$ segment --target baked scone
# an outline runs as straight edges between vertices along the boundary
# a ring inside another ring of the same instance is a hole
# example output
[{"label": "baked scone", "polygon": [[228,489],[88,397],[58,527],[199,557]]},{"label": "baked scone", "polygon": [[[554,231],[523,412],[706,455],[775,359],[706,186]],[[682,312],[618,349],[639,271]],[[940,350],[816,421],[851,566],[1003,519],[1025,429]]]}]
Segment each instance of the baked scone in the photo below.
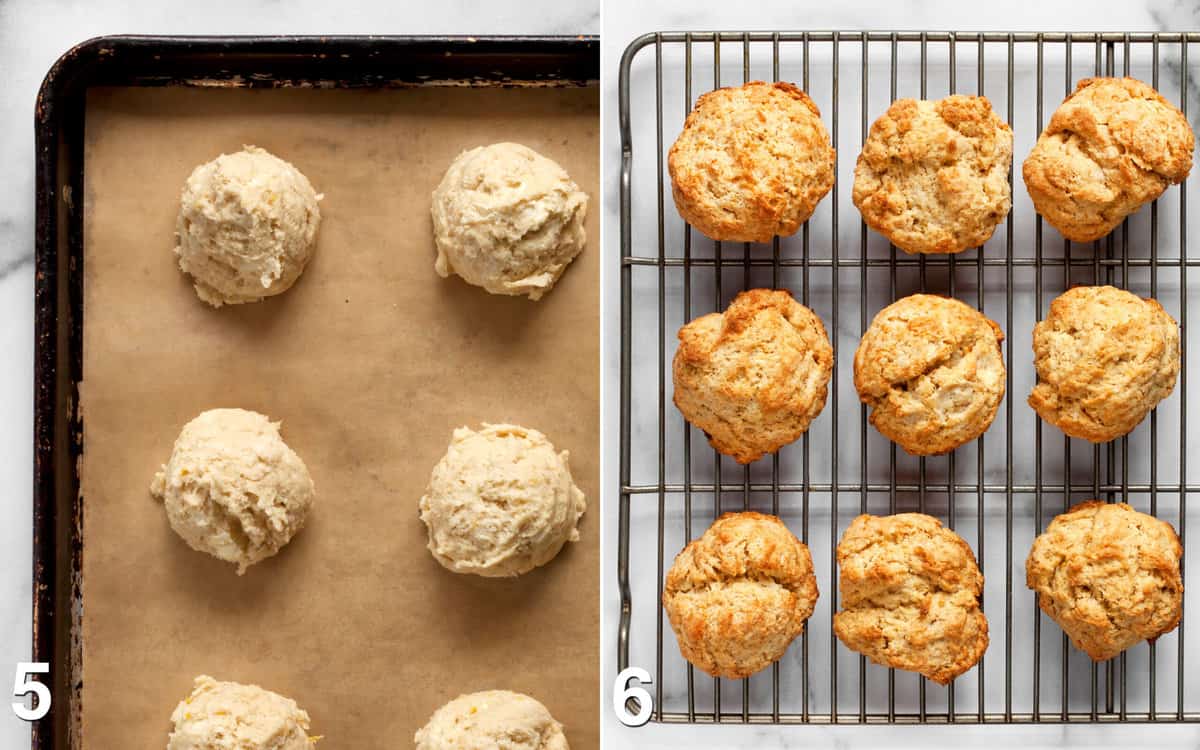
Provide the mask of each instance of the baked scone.
[{"label": "baked scone", "polygon": [[912,512],[888,516],[862,515],[853,520],[838,545],[836,553],[840,571],[842,610],[833,617],[834,634],[849,648],[882,665],[917,672],[943,686],[976,664],[989,645],[987,621],[980,607],[984,581],[968,543],[931,516]]},{"label": "baked scone", "polygon": [[706,236],[716,240],[769,242],[776,235],[792,235],[812,214],[816,206],[834,185],[834,151],[816,106],[806,93],[790,83],[753,81],[739,87],[721,88],[701,95],[687,118],[682,132],[669,151],[668,164],[675,204],[682,218]]},{"label": "baked scone", "polygon": [[414,740],[416,750],[570,750],[560,722],[556,721],[544,705],[528,695],[504,690],[490,690],[460,696],[439,708],[424,727],[416,732]]},{"label": "baked scone", "polygon": [[1055,518],[1034,542],[1026,562],[1027,586],[1038,594],[1039,607],[1065,630],[1074,645],[1096,661],[1108,660],[1138,642],[1155,639],[1175,628],[1181,619],[1184,589],[1180,569],[1182,548],[1174,529],[1166,522],[1137,511],[1125,503],[1108,504],[1093,500],[1078,504]]},{"label": "baked scone", "polygon": [[914,456],[943,454],[981,436],[992,423],[1005,393],[1006,372],[1000,345],[1004,337],[998,325],[975,309],[955,299],[925,294],[917,294],[902,298],[880,311],[864,334],[854,358],[854,382],[861,400],[872,408],[868,419],[881,433]]},{"label": "baked scone", "polygon": [[586,238],[584,225],[589,199],[558,163],[521,144],[502,142],[465,151],[452,162],[433,194],[431,210],[437,254],[434,270],[443,278],[456,274],[469,284],[481,287],[492,294],[523,295],[534,301],[550,291],[572,260],[582,251]]},{"label": "baked scone", "polygon": [[194,169],[183,188],[176,229],[178,243],[175,249],[180,269],[192,278],[197,296],[214,307],[252,302],[284,292],[296,282],[312,255],[321,217],[318,202],[322,197],[296,167],[256,146],[244,146],[242,151],[223,155]]},{"label": "baked scone", "polygon": [[792,534],[778,517],[753,512],[725,513],[699,538],[691,542],[679,553],[666,576],[662,601],[684,658],[711,676],[735,679],[747,677],[781,658],[791,642],[802,632],[819,596],[809,549]]},{"label": "baked scone", "polygon": [[1162,194],[1171,185],[1183,182],[1193,165],[1194,133],[1182,112],[1150,86],[1133,78],[1089,78],[1080,81],[1075,89],[1056,110],[1023,165],[1022,176],[1036,211],[1065,237],[1078,242],[1091,241],[1109,234],[1123,219]]},{"label": "baked scone", "polygon": [[1180,342],[1178,325],[1156,300],[1139,298],[1132,293],[1109,286],[1082,286],[1068,290],[1051,303],[1047,317],[1035,326],[1033,336],[1034,362],[1038,380],[1027,401],[1041,418],[1059,427],[1065,434],[1097,443],[1106,442],[1131,432],[1159,402],[1172,393],[1180,367]]},{"label": "baked scone", "polygon": [[312,750],[318,738],[309,736],[310,716],[295,701],[257,686],[218,681],[206,675],[195,677],[192,693],[177,705],[171,717],[173,728],[168,740],[167,750]]},{"label": "baked scone", "polygon": [[268,417],[253,411],[226,408],[205,411],[182,427],[170,457],[154,478],[149,491],[164,505],[170,526],[192,548],[236,565],[239,576],[250,566],[276,554],[304,525],[315,497],[314,485],[304,462],[280,437],[280,422],[272,422]]},{"label": "baked scone", "polygon": [[704,431],[714,449],[748,464],[801,437],[824,407],[833,363],[833,350],[820,319],[785,290],[754,289],[740,293],[723,313],[710,313],[685,324],[678,332],[679,344],[673,362],[674,402],[687,421]]},{"label": "baked scone", "polygon": [[1013,138],[1011,128],[993,111],[990,101],[984,96],[953,95],[940,100],[897,99],[872,126],[856,165],[852,198],[868,226],[887,237],[895,245],[908,253],[955,253],[984,244],[1011,209],[1011,192],[1008,175],[1012,160]]}]

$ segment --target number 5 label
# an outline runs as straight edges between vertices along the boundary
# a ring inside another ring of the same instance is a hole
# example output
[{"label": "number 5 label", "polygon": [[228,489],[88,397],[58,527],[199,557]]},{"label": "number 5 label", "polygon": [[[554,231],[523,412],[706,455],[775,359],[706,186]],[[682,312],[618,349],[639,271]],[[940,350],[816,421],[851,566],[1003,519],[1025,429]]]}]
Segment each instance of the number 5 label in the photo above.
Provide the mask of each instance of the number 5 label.
[{"label": "number 5 label", "polygon": [[28,663],[22,662],[17,665],[14,681],[13,692],[14,697],[23,698],[31,695],[35,697],[33,708],[27,708],[24,700],[14,701],[11,705],[16,716],[24,721],[31,722],[39,720],[46,716],[50,709],[52,701],[50,690],[47,685],[41,682],[28,680],[30,674],[49,674],[49,664],[45,662]]},{"label": "number 5 label", "polygon": [[[650,675],[644,668],[630,667],[621,671],[616,678],[613,689],[613,708],[617,718],[623,724],[630,727],[640,727],[649,722],[653,708],[653,703],[650,693],[642,686],[653,684]],[[630,712],[628,706],[630,700],[635,701],[638,707],[636,714]],[[636,678],[642,685],[630,688],[629,682]]]}]

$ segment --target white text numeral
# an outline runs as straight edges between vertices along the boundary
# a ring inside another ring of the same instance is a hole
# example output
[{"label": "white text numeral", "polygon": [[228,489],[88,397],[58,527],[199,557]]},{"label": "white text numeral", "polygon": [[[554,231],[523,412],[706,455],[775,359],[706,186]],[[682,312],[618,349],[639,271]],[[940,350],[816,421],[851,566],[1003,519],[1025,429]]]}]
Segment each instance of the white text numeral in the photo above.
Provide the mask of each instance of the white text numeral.
[{"label": "white text numeral", "polygon": [[[623,724],[630,727],[640,727],[649,722],[653,708],[653,702],[650,694],[644,686],[653,683],[647,670],[637,667],[629,667],[620,672],[615,681],[613,692],[613,708],[618,720]],[[629,707],[631,701],[637,704],[636,713],[631,713]],[[635,679],[639,681],[639,686],[631,687],[629,683]]]},{"label": "white text numeral", "polygon": [[[27,722],[31,722],[39,720],[46,716],[50,709],[52,701],[49,687],[44,683],[30,680],[29,675],[49,673],[49,664],[45,662],[22,662],[17,665],[14,679],[13,696],[21,699],[12,703],[13,710],[17,717]],[[26,706],[24,698],[31,695],[35,698],[32,708]]]}]

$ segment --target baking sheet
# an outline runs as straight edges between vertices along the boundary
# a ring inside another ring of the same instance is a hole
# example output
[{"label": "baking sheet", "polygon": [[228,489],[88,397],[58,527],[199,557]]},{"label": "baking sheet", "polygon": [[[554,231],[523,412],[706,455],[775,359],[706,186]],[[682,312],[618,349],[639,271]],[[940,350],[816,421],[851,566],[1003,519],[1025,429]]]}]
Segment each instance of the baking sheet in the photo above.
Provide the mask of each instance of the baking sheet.
[{"label": "baking sheet", "polygon": [[[599,110],[597,89],[221,90],[120,88],[89,91],[85,159],[83,455],[83,741],[86,748],[163,747],[171,711],[198,673],[262,685],[297,699],[329,747],[405,746],[434,709],[460,693],[493,687],[529,692],[565,724],[572,748],[598,748],[598,150]],[[589,503],[580,538],[549,565],[515,580],[489,580],[445,572],[428,553],[416,503],[455,426],[508,420],[540,429],[571,455],[572,470]],[[560,162],[590,196],[587,248],[541,302],[494,296],[434,273],[428,196],[453,157],[465,148],[502,140],[520,141]],[[202,409],[239,405],[283,420],[283,437],[308,464],[319,494],[308,525],[280,554],[238,577],[231,566],[191,550],[174,534],[146,488],[183,424]],[[197,299],[170,253],[180,188],[193,166],[245,144],[259,145],[296,164],[325,196],[317,251],[303,277],[288,293],[260,303],[213,310]]]}]

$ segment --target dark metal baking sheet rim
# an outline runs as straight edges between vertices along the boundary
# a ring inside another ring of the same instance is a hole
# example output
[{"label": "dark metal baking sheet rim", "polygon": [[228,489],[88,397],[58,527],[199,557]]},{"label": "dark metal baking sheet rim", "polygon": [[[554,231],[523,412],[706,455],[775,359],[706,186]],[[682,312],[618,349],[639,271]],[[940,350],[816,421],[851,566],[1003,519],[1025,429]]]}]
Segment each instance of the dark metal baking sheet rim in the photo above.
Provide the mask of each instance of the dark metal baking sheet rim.
[{"label": "dark metal baking sheet rim", "polygon": [[87,89],[98,86],[181,86],[238,88],[396,88],[437,85],[519,87],[596,85],[600,68],[597,36],[277,36],[201,37],[109,36],[87,40],[65,53],[49,71],[38,94],[35,111],[36,180],[35,370],[32,660],[50,663],[51,713],[32,727],[32,747],[36,750],[79,747],[79,708],[82,691],[79,627],[82,620],[81,569],[83,499],[79,496],[78,467],[84,432],[76,411],[82,374],[83,158],[84,111]]}]

